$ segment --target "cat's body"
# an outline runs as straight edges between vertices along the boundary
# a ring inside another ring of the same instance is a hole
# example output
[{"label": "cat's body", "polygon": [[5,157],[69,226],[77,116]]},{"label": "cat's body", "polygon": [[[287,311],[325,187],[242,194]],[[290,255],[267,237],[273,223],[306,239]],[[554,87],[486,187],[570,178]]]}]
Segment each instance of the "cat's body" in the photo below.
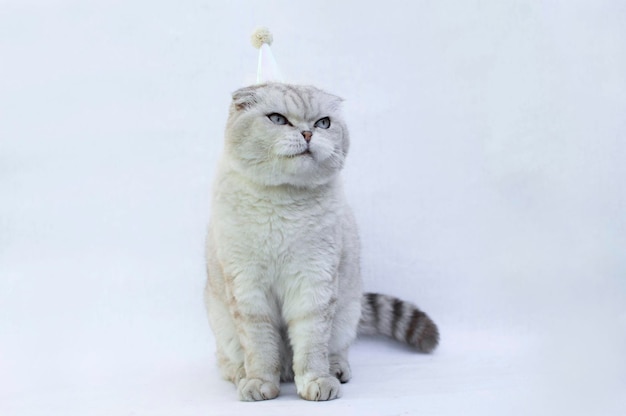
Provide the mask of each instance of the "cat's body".
[{"label": "cat's body", "polygon": [[207,246],[208,279],[205,294],[209,319],[216,338],[219,364],[224,377],[236,383],[241,400],[271,399],[278,395],[280,379],[295,379],[298,395],[309,400],[327,400],[339,396],[339,383],[349,381],[348,347],[356,337],[360,319],[362,332],[381,332],[414,345],[422,351],[431,351],[438,342],[437,328],[427,316],[412,305],[380,295],[363,295],[359,270],[359,243],[356,225],[343,193],[339,176],[349,145],[347,129],[339,113],[340,99],[313,87],[267,84],[235,91],[226,131],[226,145],[216,178]]}]

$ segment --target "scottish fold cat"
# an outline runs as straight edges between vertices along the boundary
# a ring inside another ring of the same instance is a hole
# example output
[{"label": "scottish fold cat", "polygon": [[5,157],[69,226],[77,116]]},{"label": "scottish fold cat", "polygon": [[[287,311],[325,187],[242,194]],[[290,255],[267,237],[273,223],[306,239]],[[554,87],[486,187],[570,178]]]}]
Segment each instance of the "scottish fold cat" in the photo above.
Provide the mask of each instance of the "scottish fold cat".
[{"label": "scottish fold cat", "polygon": [[349,147],[349,134],[340,111],[341,99],[314,87],[271,83],[244,88],[234,92],[226,129],[225,146],[215,181],[207,246],[207,281],[205,299],[210,324],[215,335],[219,365],[224,377],[236,385],[240,399],[247,401],[277,398],[280,380],[294,380],[298,394],[306,400],[330,400],[340,396],[340,385],[351,378],[347,351],[358,333],[381,333],[406,343],[423,352],[432,352],[439,340],[438,329],[431,319],[412,304],[388,296],[362,292],[359,264],[359,240],[355,220],[344,196],[340,175]]}]

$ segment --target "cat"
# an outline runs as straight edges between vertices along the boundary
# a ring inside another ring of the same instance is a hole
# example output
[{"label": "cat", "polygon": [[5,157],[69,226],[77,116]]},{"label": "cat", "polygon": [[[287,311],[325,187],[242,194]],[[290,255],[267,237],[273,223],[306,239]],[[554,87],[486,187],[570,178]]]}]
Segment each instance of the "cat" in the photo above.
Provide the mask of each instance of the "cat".
[{"label": "cat", "polygon": [[341,99],[315,87],[267,82],[234,91],[226,128],[225,147],[216,175],[207,242],[207,281],[205,299],[209,320],[216,339],[218,363],[224,378],[236,384],[240,401],[269,400],[278,396],[280,381],[294,380],[298,395],[307,400],[330,400],[340,396],[340,384],[352,378],[347,351],[358,333],[381,333],[407,343],[422,352],[430,352],[438,345],[439,334],[435,323],[414,305],[388,296],[362,292],[359,265],[360,248],[355,219],[345,200],[340,175],[349,147],[349,134],[340,112]]}]

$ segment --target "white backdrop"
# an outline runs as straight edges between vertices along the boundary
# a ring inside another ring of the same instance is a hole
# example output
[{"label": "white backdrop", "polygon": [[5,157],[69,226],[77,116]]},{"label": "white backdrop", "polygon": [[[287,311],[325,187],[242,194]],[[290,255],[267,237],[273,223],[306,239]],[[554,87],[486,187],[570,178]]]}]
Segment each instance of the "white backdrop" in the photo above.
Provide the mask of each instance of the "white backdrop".
[{"label": "white backdrop", "polygon": [[[155,1],[1,0],[0,9],[0,415],[101,414],[317,414],[321,411],[365,414],[625,414],[626,367],[626,8],[621,1],[314,1]],[[344,387],[344,398],[325,405],[300,402],[290,384],[277,401],[245,405],[237,402],[235,388],[219,379],[213,357],[214,346],[202,305],[204,235],[208,218],[211,179],[220,151],[230,92],[253,81],[257,55],[248,38],[256,25],[270,26],[276,39],[272,49],[289,82],[315,84],[343,97],[353,143],[344,178],[362,233],[365,289],[397,295],[418,303],[441,326],[442,346],[433,356],[417,355],[388,342],[359,340],[353,354],[354,380]]]}]

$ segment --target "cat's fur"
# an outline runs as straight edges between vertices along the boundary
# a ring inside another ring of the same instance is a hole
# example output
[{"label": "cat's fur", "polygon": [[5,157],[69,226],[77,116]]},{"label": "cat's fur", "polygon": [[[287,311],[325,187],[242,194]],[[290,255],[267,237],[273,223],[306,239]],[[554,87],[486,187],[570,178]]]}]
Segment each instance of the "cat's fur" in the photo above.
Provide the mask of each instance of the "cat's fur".
[{"label": "cat's fur", "polygon": [[[338,397],[340,382],[347,382],[351,376],[347,351],[358,332],[382,333],[403,341],[427,353],[436,347],[439,335],[434,323],[413,305],[387,296],[362,293],[359,266],[359,242],[355,220],[345,200],[339,175],[349,148],[348,131],[340,113],[340,98],[313,87],[273,83],[243,88],[234,93],[227,124],[225,147],[216,178],[207,246],[208,278],[205,297],[210,323],[215,334],[219,364],[225,378],[236,384],[241,401],[271,399],[279,394],[279,380],[295,379],[298,394],[306,400],[326,400]],[[276,113],[285,117],[285,124],[276,124],[277,118],[268,116]],[[328,116],[330,127],[318,122]]]}]

